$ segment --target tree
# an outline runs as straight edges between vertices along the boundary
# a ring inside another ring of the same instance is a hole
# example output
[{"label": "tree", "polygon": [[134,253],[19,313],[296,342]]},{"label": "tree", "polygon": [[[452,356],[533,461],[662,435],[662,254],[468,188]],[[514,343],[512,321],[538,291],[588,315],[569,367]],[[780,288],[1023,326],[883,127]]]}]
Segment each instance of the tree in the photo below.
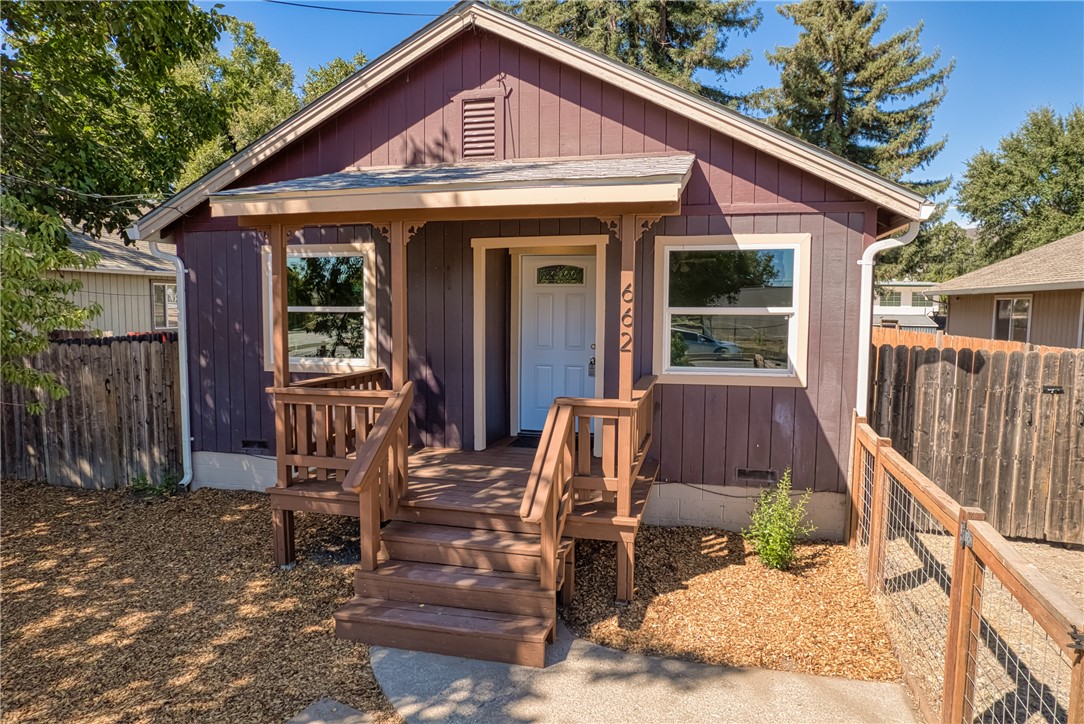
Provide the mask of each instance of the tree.
[{"label": "tree", "polygon": [[294,74],[290,65],[282,61],[278,52],[262,37],[258,35],[253,24],[226,17],[225,24],[233,42],[229,54],[224,56],[212,48],[180,69],[178,73],[179,82],[202,89],[211,123],[203,130],[203,143],[191,154],[178,181],[180,187],[187,186],[259,138],[299,108],[299,102],[293,90]]},{"label": "tree", "polygon": [[739,99],[718,86],[706,84],[693,77],[699,71],[706,71],[724,80],[744,69],[750,61],[749,50],[729,58],[724,55],[731,35],[746,36],[758,26],[763,16],[752,0],[688,0],[682,3],[659,0],[512,0],[495,5],[527,21],[681,87],[719,102],[734,103]]},{"label": "tree", "polygon": [[[781,70],[780,86],[762,92],[754,100],[754,106],[768,113],[768,123],[893,180],[904,181],[912,173],[925,167],[944,147],[946,138],[927,143],[934,115],[945,94],[945,83],[955,64],[939,67],[940,51],[924,55],[919,44],[922,24],[896,33],[878,42],[875,38],[885,25],[888,11],[871,2],[852,0],[806,0],[779,6],[778,11],[802,29],[795,44],[766,54],[771,64]],[[928,195],[940,194],[950,186],[950,179],[907,181],[908,185]]]},{"label": "tree", "polygon": [[878,279],[882,281],[905,278],[939,282],[947,280],[968,272],[980,265],[974,237],[953,221],[943,221],[943,213],[939,212],[929,221],[924,223],[922,231],[914,241],[907,245],[884,253],[878,260],[876,270]]},{"label": "tree", "polygon": [[350,61],[337,56],[327,63],[307,71],[305,80],[301,88],[301,106],[307,106],[363,67],[369,61],[363,51],[358,51]]},{"label": "tree", "polygon": [[978,223],[982,264],[987,264],[1084,230],[1084,108],[1076,106],[1063,118],[1047,107],[1032,111],[1019,129],[1002,139],[996,151],[981,150],[968,161],[963,178],[958,186],[958,209]]},{"label": "tree", "polygon": [[97,311],[80,309],[68,297],[79,283],[58,277],[60,270],[93,264],[96,259],[69,251],[67,231],[77,227],[91,234],[124,231],[132,213],[150,197],[169,187],[198,138],[207,110],[198,90],[175,79],[178,65],[207,51],[217,39],[222,25],[217,11],[206,12],[188,2],[154,3],[132,2],[35,2],[22,0],[0,3],[0,19],[5,41],[0,50],[0,169],[2,233],[0,256],[0,374],[6,381],[42,391],[55,399],[67,392],[54,376],[25,366],[23,359],[47,348],[50,331],[81,326]]}]

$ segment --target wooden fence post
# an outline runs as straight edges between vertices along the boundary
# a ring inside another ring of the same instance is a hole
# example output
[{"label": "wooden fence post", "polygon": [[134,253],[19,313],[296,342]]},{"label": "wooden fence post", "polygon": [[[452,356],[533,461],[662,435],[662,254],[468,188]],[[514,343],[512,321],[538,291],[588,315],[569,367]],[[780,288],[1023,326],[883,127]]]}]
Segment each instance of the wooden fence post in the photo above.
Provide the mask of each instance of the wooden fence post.
[{"label": "wooden fence post", "polygon": [[1084,651],[1078,651],[1073,661],[1070,683],[1070,694],[1067,720],[1068,724],[1084,724]]},{"label": "wooden fence post", "polygon": [[882,575],[885,534],[884,508],[887,483],[885,471],[880,452],[881,448],[891,446],[891,439],[878,437],[877,447],[874,459],[874,473],[871,497],[869,532],[869,552],[867,578],[867,585],[870,590],[878,591],[882,590]]},{"label": "wooden fence post", "polygon": [[985,521],[985,511],[974,507],[962,507],[955,541],[946,638],[944,683],[941,707],[942,724],[955,724],[972,721],[973,692],[968,685],[968,679],[974,680],[974,664],[981,618],[981,595],[975,595],[983,586],[984,568],[972,550],[968,521]]}]

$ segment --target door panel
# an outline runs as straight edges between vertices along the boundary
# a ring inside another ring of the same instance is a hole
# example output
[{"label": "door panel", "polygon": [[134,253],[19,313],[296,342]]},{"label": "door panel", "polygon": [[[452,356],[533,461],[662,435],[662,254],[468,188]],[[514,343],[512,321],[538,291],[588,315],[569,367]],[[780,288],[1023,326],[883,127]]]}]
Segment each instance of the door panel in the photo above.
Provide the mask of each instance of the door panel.
[{"label": "door panel", "polygon": [[520,430],[542,430],[553,399],[560,396],[582,397],[593,396],[596,382],[589,372],[589,362],[595,355],[596,260],[594,256],[524,256],[521,263],[520,400]]}]

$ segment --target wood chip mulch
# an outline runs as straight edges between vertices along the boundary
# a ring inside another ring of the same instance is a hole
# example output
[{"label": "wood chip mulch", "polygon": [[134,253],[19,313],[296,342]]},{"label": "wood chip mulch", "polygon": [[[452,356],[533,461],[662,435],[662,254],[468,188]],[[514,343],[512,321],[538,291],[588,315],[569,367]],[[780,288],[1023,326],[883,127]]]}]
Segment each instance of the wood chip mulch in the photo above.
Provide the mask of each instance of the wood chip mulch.
[{"label": "wood chip mulch", "polygon": [[357,550],[356,520],[328,516],[297,516],[298,565],[293,571],[276,571],[271,556],[270,515],[266,495],[208,490],[152,503],[123,492],[76,491],[23,482],[2,482],[2,594],[0,684],[3,691],[2,720],[50,722],[189,721],[282,722],[321,697],[331,697],[383,720],[394,720],[395,714],[373,677],[367,647],[334,638],[332,612],[350,597]]},{"label": "wood chip mulch", "polygon": [[766,568],[738,533],[703,528],[642,526],[636,544],[636,600],[624,607],[615,603],[616,577],[614,543],[577,541],[577,590],[572,604],[562,614],[576,634],[600,644],[631,651],[677,657],[714,664],[758,667],[872,681],[897,681],[903,676],[885,627],[857,571],[853,552],[845,546],[823,542],[800,543],[796,562],[788,573]]}]

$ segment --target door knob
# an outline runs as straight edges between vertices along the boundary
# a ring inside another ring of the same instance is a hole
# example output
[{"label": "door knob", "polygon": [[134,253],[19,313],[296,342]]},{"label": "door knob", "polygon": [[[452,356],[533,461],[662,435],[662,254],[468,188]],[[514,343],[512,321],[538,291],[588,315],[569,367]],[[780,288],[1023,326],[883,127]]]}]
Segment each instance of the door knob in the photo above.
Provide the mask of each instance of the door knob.
[{"label": "door knob", "polygon": [[596,357],[591,357],[589,361],[588,368],[588,373],[589,377],[594,377],[596,373]]}]

